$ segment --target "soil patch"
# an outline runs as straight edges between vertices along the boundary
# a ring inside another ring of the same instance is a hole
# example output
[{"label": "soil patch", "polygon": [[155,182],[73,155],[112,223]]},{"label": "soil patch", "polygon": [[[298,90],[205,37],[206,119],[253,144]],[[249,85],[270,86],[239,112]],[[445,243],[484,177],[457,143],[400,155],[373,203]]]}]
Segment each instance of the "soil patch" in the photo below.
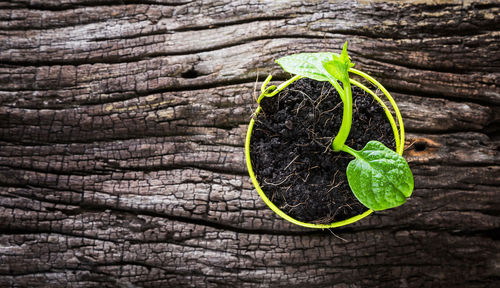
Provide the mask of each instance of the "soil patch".
[{"label": "soil patch", "polygon": [[[261,100],[262,112],[257,116],[251,139],[250,150],[252,165],[257,179],[262,189],[270,200],[285,213],[298,220],[311,223],[326,224],[350,218],[367,210],[354,196],[348,184],[345,171],[353,157],[345,152],[333,152],[331,144],[341,125],[343,104],[336,90],[327,82],[320,82],[309,79],[300,79],[273,97]],[[391,149],[395,149],[394,138],[390,124],[381,106],[368,94],[353,85],[353,121],[347,145],[357,150],[362,149],[369,140],[378,140]]]}]

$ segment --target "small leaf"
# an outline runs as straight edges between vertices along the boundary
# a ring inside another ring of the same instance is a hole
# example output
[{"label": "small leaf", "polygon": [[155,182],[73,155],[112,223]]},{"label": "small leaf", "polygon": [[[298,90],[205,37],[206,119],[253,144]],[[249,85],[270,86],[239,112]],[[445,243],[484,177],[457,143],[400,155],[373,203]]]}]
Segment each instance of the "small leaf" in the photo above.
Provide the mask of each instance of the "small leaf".
[{"label": "small leaf", "polygon": [[349,184],[354,194],[361,203],[367,207],[374,210],[383,210],[395,207],[401,205],[406,202],[406,198],[411,196],[414,186],[413,176],[408,164],[404,158],[381,143],[376,141],[370,141],[362,150],[354,152],[357,158],[350,162],[347,168],[347,176]]},{"label": "small leaf", "polygon": [[349,68],[355,66],[350,61],[349,57],[347,53],[347,40],[343,47],[342,52],[340,56],[334,54],[333,57],[327,61],[323,62],[323,66],[327,72],[337,79],[344,83],[349,83],[349,77],[348,72]]},{"label": "small leaf", "polygon": [[328,61],[323,63],[323,66],[326,71],[336,79],[340,80],[341,82],[345,83],[349,81],[348,70],[348,66],[343,63],[340,59],[340,57],[334,57]]},{"label": "small leaf", "polygon": [[282,57],[276,60],[276,61],[286,72],[319,81],[329,81],[329,77],[328,73],[323,66],[323,62],[329,61],[334,57],[339,58],[339,55],[334,53],[328,52],[320,52],[316,53],[300,53]]},{"label": "small leaf", "polygon": [[351,62],[347,52],[347,47],[348,43],[347,40],[344,44],[343,49],[340,56],[340,60],[348,66],[348,68],[350,68],[354,66],[353,62],[352,64]]}]

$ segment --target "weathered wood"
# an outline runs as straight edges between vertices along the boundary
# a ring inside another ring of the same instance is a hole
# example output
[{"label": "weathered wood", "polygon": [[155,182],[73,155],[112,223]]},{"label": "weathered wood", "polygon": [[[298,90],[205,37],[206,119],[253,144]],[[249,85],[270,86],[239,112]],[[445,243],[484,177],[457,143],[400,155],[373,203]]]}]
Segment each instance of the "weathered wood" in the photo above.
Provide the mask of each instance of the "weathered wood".
[{"label": "weathered wood", "polygon": [[[420,287],[424,286],[495,287],[500,284],[500,218],[499,87],[500,5],[495,1],[416,1],[404,3],[397,1],[320,2],[296,1],[148,1],[148,5],[130,1],[117,5],[107,0],[19,1],[0,4],[0,287],[149,287],[256,286]],[[415,175],[415,195],[403,206],[375,214],[352,225],[330,231],[309,230],[292,225],[275,215],[259,198],[248,178],[242,149],[246,127],[255,106],[255,89],[270,72],[276,81],[288,78],[272,61],[285,53],[338,49],[347,38],[355,66],[377,77],[392,93],[400,107],[408,133],[405,154]]]}]

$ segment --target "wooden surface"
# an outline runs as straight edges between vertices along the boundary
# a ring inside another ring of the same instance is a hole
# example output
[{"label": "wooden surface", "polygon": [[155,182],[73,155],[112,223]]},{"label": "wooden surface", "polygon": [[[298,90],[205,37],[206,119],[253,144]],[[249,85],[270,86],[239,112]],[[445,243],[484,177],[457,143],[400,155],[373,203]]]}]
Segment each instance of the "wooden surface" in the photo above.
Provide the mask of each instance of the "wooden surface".
[{"label": "wooden surface", "polygon": [[[179,0],[125,1],[117,5],[108,0],[0,1],[0,287],[366,287],[500,287],[500,129],[500,4],[496,1],[240,1],[197,1]],[[408,134],[406,156],[414,173],[416,190],[405,206],[377,213],[353,225],[330,231],[304,229],[285,222],[267,208],[252,186],[244,165],[243,139],[253,108],[256,77],[260,83],[270,72],[276,81],[288,78],[272,60],[289,53],[338,50],[346,38],[355,67],[375,76],[393,93],[403,114]]]}]

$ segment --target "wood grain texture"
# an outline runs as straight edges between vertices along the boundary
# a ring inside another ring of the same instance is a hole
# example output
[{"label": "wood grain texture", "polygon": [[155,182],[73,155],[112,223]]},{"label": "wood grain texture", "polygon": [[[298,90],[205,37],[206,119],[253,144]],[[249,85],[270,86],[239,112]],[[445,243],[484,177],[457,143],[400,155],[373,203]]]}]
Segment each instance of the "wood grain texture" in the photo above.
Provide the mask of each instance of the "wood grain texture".
[{"label": "wood grain texture", "polygon": [[[201,1],[175,0],[131,1],[86,0],[34,1],[0,1],[0,287],[347,287],[497,287],[500,283],[500,88],[500,6],[497,1],[257,1]],[[408,134],[405,153],[415,176],[415,193],[404,206],[377,213],[352,225],[330,231],[312,230],[297,227],[279,218],[265,205],[251,185],[244,162],[243,145],[247,124],[255,107],[256,78],[260,82],[271,72],[277,82],[288,78],[272,60],[289,53],[337,50],[347,38],[355,67],[374,76],[392,92],[402,112]]]}]

